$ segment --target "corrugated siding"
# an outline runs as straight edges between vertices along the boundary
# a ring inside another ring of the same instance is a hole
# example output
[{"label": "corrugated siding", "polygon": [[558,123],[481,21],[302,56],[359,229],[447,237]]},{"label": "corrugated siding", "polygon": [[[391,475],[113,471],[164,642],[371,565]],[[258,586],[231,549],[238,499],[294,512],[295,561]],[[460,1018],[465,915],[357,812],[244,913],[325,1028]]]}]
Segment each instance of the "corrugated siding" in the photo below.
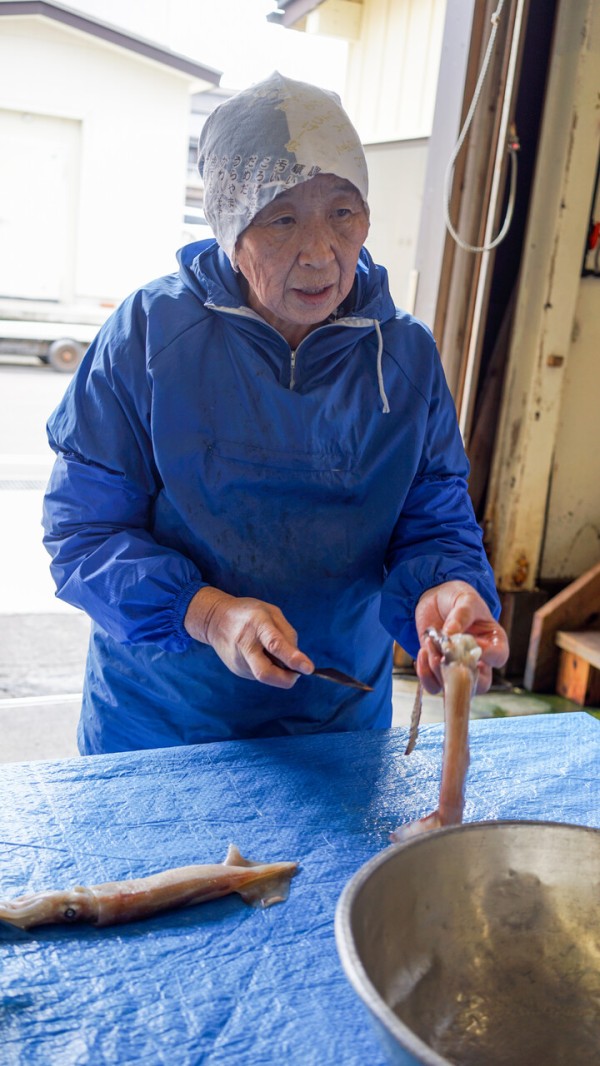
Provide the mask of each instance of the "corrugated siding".
[{"label": "corrugated siding", "polygon": [[364,142],[369,142],[428,137],[431,132],[446,6],[446,0],[363,0],[360,40],[350,45],[347,82],[343,100]]}]

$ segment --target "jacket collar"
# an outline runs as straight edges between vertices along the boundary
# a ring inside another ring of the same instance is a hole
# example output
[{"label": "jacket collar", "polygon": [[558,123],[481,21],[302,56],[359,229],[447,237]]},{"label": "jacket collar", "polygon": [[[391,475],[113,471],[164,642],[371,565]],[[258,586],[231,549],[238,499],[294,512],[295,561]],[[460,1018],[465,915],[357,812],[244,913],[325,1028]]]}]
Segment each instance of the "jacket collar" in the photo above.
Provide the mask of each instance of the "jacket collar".
[{"label": "jacket collar", "polygon": [[[205,304],[223,308],[238,309],[246,307],[237,277],[226,255],[214,239],[185,245],[178,253],[181,277],[185,285]],[[389,292],[386,268],[375,265],[368,251],[363,247],[358,261],[354,285],[351,293],[335,318],[341,324],[358,324],[357,320],[376,320],[382,323],[395,316],[396,310]]]}]

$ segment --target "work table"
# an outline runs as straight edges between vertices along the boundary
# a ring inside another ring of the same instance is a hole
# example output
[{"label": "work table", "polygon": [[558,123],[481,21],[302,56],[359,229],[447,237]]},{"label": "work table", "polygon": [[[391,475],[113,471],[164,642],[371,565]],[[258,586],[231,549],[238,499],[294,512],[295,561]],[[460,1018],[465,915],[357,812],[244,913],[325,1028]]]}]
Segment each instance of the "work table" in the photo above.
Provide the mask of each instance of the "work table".
[{"label": "work table", "polygon": [[[170,867],[222,861],[231,841],[251,860],[296,860],[301,864],[286,902],[261,911],[248,906],[236,895],[127,925],[98,929],[88,926],[41,927],[28,933],[0,925],[0,1063],[63,1066],[91,1063],[264,1066],[285,1063],[301,1066],[383,1066],[382,1054],[367,1015],[346,980],[337,957],[333,924],[336,903],[345,884],[361,865],[388,844],[388,835],[398,824],[421,816],[437,805],[443,726],[423,727],[415,753],[405,758],[406,729],[225,743],[46,762],[7,764],[0,768],[0,897],[7,898],[33,891],[145,876]],[[473,722],[465,820],[511,819],[554,820],[600,827],[600,723],[582,712]]]}]

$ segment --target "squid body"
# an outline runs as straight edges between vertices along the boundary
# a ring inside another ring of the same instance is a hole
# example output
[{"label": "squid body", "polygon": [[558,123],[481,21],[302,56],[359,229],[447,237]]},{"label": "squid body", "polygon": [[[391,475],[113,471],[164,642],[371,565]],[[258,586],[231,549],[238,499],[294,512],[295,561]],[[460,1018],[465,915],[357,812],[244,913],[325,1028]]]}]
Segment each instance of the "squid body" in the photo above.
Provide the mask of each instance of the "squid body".
[{"label": "squid body", "polygon": [[261,864],[245,859],[234,845],[230,845],[224,863],[211,865],[195,865],[172,869],[140,879],[103,883],[87,887],[79,886],[60,891],[43,891],[6,901],[0,900],[0,920],[23,929],[46,924],[88,922],[98,926],[106,926],[146,918],[166,909],[192,905],[236,892],[249,904],[266,907],[287,898],[290,879],[296,873],[298,864],[294,862]]},{"label": "squid body", "polygon": [[[390,835],[393,842],[402,842],[428,830],[462,823],[465,798],[465,787],[469,763],[469,720],[471,699],[477,683],[477,665],[481,656],[481,648],[474,638],[467,634],[446,635],[434,629],[428,629],[427,634],[442,655],[441,668],[444,697],[444,718],[445,722],[441,780],[438,809],[414,822],[401,826]],[[406,755],[412,751],[416,741],[420,712],[420,685],[419,687]]]}]

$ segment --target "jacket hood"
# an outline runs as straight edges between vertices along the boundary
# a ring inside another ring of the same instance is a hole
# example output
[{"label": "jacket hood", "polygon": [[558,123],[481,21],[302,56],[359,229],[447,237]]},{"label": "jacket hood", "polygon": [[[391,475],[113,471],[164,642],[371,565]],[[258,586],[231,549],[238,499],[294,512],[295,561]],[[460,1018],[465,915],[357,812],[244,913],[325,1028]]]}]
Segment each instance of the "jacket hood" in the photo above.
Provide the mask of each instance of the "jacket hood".
[{"label": "jacket hood", "polygon": [[[177,254],[180,276],[183,282],[203,304],[229,308],[238,308],[246,305],[238,281],[239,276],[233,269],[227,256],[214,239],[184,245]],[[368,251],[363,247],[358,260],[353,291],[349,299],[352,303],[351,309],[343,314],[343,319],[368,319],[381,324],[395,317],[396,309],[389,291],[387,271],[374,263]]]}]

